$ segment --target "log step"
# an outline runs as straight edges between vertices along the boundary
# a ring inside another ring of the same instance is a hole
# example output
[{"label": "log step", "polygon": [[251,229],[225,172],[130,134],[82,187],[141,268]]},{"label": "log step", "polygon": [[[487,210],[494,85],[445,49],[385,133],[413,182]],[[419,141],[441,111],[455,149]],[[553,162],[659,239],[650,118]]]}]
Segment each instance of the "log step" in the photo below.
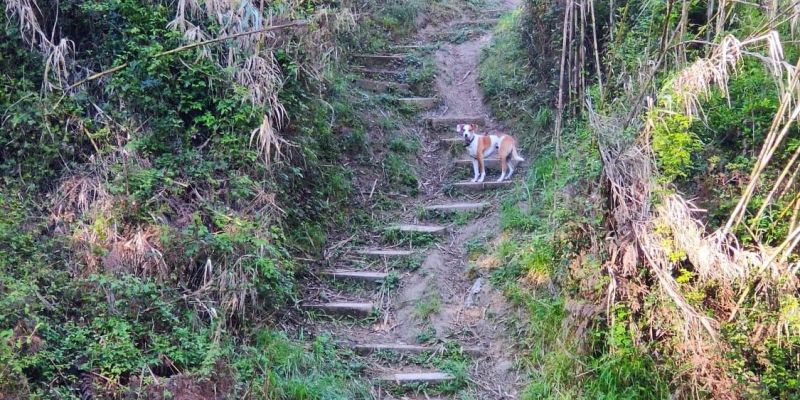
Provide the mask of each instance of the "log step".
[{"label": "log step", "polygon": [[407,90],[411,87],[407,84],[394,82],[383,81],[379,81],[367,79],[358,79],[354,82],[357,87],[362,89],[367,90],[378,92],[386,92],[392,90]]},{"label": "log step", "polygon": [[386,249],[359,249],[354,251],[358,254],[368,256],[391,257],[400,257],[413,255],[416,252],[408,250]]},{"label": "log step", "polygon": [[354,56],[355,60],[360,63],[367,66],[384,66],[401,63],[405,60],[406,56],[402,54],[358,54]]},{"label": "log step", "polygon": [[393,79],[398,79],[402,77],[405,73],[404,71],[400,71],[383,69],[374,69],[370,68],[356,67],[354,71],[362,74],[372,76],[372,77],[379,76],[383,76],[390,77]]},{"label": "log step", "polygon": [[333,270],[335,271],[325,271],[321,273],[323,275],[336,280],[347,280],[364,282],[375,283],[380,283],[384,281],[388,275],[387,273],[367,271]]},{"label": "log step", "polygon": [[481,126],[485,126],[485,118],[482,116],[456,116],[454,117],[432,117],[426,119],[426,123],[434,129],[440,129],[448,127],[451,127],[455,130],[457,124],[476,124]]},{"label": "log step", "polygon": [[399,224],[395,225],[391,225],[385,229],[391,231],[396,231],[412,233],[422,233],[433,234],[444,233],[448,228],[444,226],[434,225],[426,225],[404,224]]},{"label": "log step", "polygon": [[460,203],[440,204],[427,206],[423,209],[426,211],[465,211],[480,210],[485,208],[489,206],[489,203],[485,202],[480,202],[476,203]]},{"label": "log step", "polygon": [[489,181],[479,182],[461,182],[453,183],[452,186],[453,188],[464,191],[479,191],[492,189],[496,189],[509,188],[513,186],[515,182],[507,180],[501,182],[497,182],[493,180]]},{"label": "log step", "polygon": [[440,143],[444,145],[464,144],[464,139],[459,137],[446,137],[444,138],[440,138]]},{"label": "log step", "polygon": [[410,97],[408,98],[399,98],[397,102],[408,104],[419,108],[428,109],[436,107],[437,103],[438,103],[438,99],[434,97]]},{"label": "log step", "polygon": [[496,17],[501,15],[504,13],[511,11],[511,10],[500,8],[496,8],[492,9],[487,9],[481,10],[481,14],[485,15],[486,16]]},{"label": "log step", "polygon": [[359,317],[367,317],[374,311],[374,303],[346,302],[329,302],[331,303],[313,304],[305,304],[301,307],[305,308],[303,309],[320,311],[330,315],[339,315]]},{"label": "log step", "polygon": [[475,19],[471,20],[459,21],[454,23],[455,26],[462,26],[485,25],[494,25],[499,22],[499,18],[483,18],[481,19]]},{"label": "log step", "polygon": [[453,375],[443,372],[412,372],[410,373],[394,373],[381,376],[377,378],[378,381],[384,383],[393,383],[398,385],[411,384],[436,384],[455,379]]},{"label": "log step", "polygon": [[[490,168],[499,167],[500,162],[499,158],[495,157],[491,157],[484,160],[485,166]],[[473,158],[465,158],[463,159],[458,159],[453,162],[457,166],[465,166],[472,167]],[[462,138],[458,140],[463,140]]]},{"label": "log step", "polygon": [[[425,352],[433,352],[441,349],[440,347],[436,347],[416,345],[397,343],[374,343],[372,344],[356,344],[351,346],[354,352],[360,355],[365,355],[377,352],[389,352],[398,353],[417,354]],[[469,355],[480,355],[483,351],[477,347],[462,347],[462,352]]]}]

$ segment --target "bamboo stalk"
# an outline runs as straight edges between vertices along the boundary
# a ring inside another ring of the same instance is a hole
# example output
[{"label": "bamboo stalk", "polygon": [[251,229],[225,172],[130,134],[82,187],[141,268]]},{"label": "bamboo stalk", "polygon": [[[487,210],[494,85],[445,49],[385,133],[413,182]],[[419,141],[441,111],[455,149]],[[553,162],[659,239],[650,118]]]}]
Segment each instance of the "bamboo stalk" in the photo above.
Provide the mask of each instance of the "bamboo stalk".
[{"label": "bamboo stalk", "polygon": [[[762,173],[775,150],[787,133],[794,121],[800,114],[800,106],[795,107],[791,114],[791,116],[779,133],[776,129],[784,119],[784,113],[792,99],[792,94],[800,76],[796,69],[790,85],[782,98],[779,108],[774,117],[770,130],[751,174],[749,183],[728,221],[722,231],[724,233],[728,233],[733,226],[739,224],[743,218],[746,207],[753,195],[758,181],[758,176]],[[796,68],[800,68],[800,61],[799,59]]]},{"label": "bamboo stalk", "polygon": [[[788,175],[791,168],[793,166],[800,155],[800,147],[798,147],[793,154],[791,158],[786,165],[779,176],[774,183],[772,188],[761,206],[757,212],[754,219],[758,219],[765,211],[770,204],[773,198],[786,177]],[[754,221],[750,226],[751,229],[754,229],[756,222]],[[793,183],[790,180],[789,184]]]},{"label": "bamboo stalk", "polygon": [[[766,167],[780,141],[775,140],[774,145],[768,148],[765,144],[766,153],[760,156],[753,170],[750,181],[745,191],[725,226],[723,232],[728,232],[734,225],[738,225],[743,219],[746,207],[753,195],[758,182],[758,178]],[[790,118],[781,130],[775,137],[782,140],[788,132],[793,123],[800,115],[800,104],[793,110]]]},{"label": "bamboo stalk", "polygon": [[[683,0],[682,3],[681,15],[681,19],[679,24],[680,36],[681,41],[686,35],[688,23],[689,4],[688,0]],[[687,63],[686,52],[686,45],[677,47],[678,54],[677,57],[679,62],[683,63]]]},{"label": "bamboo stalk", "polygon": [[568,43],[567,39],[568,33],[571,8],[571,0],[565,0],[565,11],[562,32],[562,51],[560,64],[559,89],[557,99],[557,113],[555,123],[554,139],[555,143],[556,158],[558,158],[560,147],[560,137],[562,128],[563,110],[563,101],[565,66],[567,57]]},{"label": "bamboo stalk", "polygon": [[615,7],[614,0],[610,0],[609,13],[609,41],[612,42],[614,41],[614,23]]},{"label": "bamboo stalk", "polygon": [[791,217],[789,226],[789,230],[790,232],[794,230],[797,226],[798,216],[799,213],[800,215],[800,199],[796,199],[795,202]]},{"label": "bamboo stalk", "polygon": [[596,70],[597,76],[600,95],[600,99],[601,107],[604,102],[604,93],[601,67],[599,57],[599,48],[597,40],[597,30],[595,17],[594,0],[587,0],[591,15],[592,23],[592,30],[594,51]]},{"label": "bamboo stalk", "polygon": [[711,21],[714,14],[714,10],[715,0],[708,0],[707,4],[706,17],[706,24],[705,26],[706,32],[705,40],[710,43],[713,32],[711,26]]},{"label": "bamboo stalk", "polygon": [[663,52],[666,50],[667,42],[667,36],[669,24],[671,17],[673,2],[673,0],[668,0],[666,14],[662,29],[660,44],[659,52]]},{"label": "bamboo stalk", "polygon": [[[569,43],[568,36],[571,37],[572,24],[570,24],[573,5],[571,0],[565,0],[564,20],[562,34],[562,49],[560,65],[559,84],[559,88],[557,102],[557,112],[555,124],[555,130],[553,139],[555,147],[555,161],[556,165],[553,169],[553,179],[557,180],[558,169],[557,164],[560,159],[561,136],[563,128],[564,100],[564,80],[568,59],[567,54],[570,48]],[[558,203],[558,190],[553,196],[553,211],[555,211]],[[557,231],[553,229],[554,239]]]},{"label": "bamboo stalk", "polygon": [[586,20],[586,15],[587,1],[583,1],[580,5],[580,37],[578,41],[578,61],[576,64],[576,72],[578,76],[577,105],[582,112],[585,103],[581,101],[585,96],[586,85],[585,82],[585,75],[583,71],[585,65],[586,51],[585,39],[586,35],[585,28],[587,23]]}]

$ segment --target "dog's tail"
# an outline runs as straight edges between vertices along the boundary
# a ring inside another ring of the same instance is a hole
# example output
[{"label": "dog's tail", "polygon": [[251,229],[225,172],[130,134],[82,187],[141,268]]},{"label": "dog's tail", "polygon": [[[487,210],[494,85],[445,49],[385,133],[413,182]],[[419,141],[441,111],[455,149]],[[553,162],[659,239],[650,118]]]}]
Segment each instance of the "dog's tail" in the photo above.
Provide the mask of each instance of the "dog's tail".
[{"label": "dog's tail", "polygon": [[518,152],[516,147],[515,146],[512,150],[512,156],[515,161],[520,161],[518,162],[525,161],[525,159],[520,156]]}]

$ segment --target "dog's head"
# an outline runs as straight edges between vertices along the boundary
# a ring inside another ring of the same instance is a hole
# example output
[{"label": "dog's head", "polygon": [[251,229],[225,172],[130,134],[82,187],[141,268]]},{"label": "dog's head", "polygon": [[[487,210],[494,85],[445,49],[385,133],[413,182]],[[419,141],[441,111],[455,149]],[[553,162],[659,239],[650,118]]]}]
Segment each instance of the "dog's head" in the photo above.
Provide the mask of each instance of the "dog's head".
[{"label": "dog's head", "polygon": [[477,132],[477,125],[473,124],[457,124],[457,132],[462,135],[463,139],[467,142],[471,142],[474,136]]}]

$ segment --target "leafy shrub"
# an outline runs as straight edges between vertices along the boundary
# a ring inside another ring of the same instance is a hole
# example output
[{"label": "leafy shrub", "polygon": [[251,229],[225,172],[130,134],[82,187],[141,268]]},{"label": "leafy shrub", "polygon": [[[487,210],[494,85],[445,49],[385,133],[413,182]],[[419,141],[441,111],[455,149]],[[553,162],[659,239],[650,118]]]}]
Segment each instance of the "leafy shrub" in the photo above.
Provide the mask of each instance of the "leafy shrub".
[{"label": "leafy shrub", "polygon": [[661,172],[667,181],[672,181],[678,178],[687,178],[692,172],[692,155],[701,149],[701,143],[695,134],[689,130],[691,123],[688,117],[678,114],[677,113],[662,114],[655,118],[656,122],[652,134],[652,147],[657,157],[657,161]]}]

